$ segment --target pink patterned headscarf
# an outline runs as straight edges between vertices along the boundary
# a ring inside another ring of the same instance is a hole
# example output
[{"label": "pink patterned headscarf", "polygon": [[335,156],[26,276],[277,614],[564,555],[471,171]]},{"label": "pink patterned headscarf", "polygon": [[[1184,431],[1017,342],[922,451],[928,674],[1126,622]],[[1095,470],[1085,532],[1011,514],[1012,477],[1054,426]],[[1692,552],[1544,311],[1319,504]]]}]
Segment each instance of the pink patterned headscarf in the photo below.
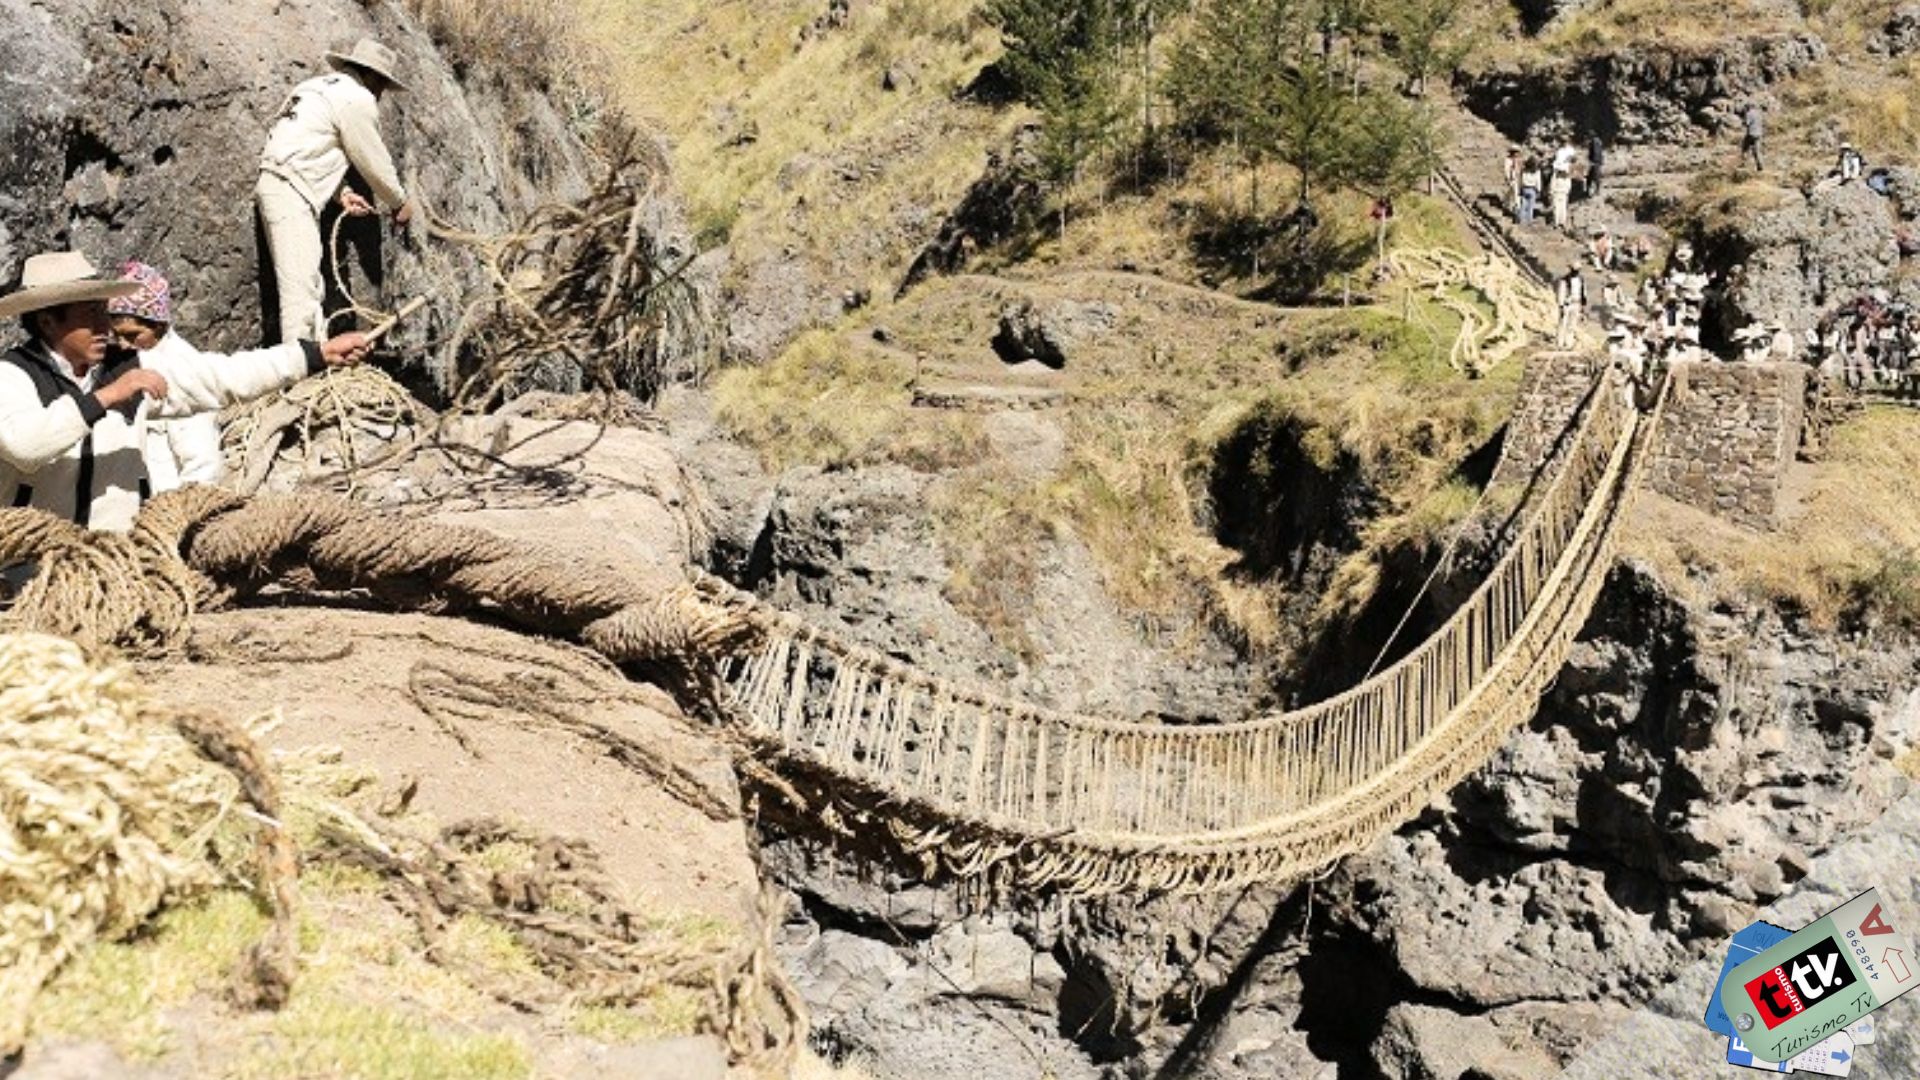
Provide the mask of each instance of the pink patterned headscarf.
[{"label": "pink patterned headscarf", "polygon": [[129,315],[162,324],[171,325],[170,286],[166,279],[156,268],[138,261],[128,261],[122,267],[122,278],[142,285],[139,292],[108,300],[109,315]]}]

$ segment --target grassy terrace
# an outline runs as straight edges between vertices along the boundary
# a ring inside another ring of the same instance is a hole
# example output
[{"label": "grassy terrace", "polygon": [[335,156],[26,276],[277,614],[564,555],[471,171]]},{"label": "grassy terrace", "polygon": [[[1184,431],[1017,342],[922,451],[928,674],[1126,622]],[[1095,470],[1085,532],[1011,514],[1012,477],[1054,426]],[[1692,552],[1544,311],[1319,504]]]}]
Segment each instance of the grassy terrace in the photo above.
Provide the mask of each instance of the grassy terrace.
[{"label": "grassy terrace", "polygon": [[1650,493],[1643,492],[1626,541],[1626,552],[1649,560],[1669,583],[1689,591],[1697,602],[1709,602],[1724,597],[1778,604],[1822,629],[1888,627],[1920,631],[1920,491],[1920,411],[1900,406],[1875,406],[1835,431],[1822,461],[1802,468],[1794,479],[1788,523],[1775,533],[1747,530]]},{"label": "grassy terrace", "polygon": [[[800,464],[851,467],[896,463],[935,475],[932,525],[954,568],[948,596],[1016,652],[1031,648],[1018,624],[1035,572],[1029,554],[1046,538],[1068,532],[1086,544],[1100,565],[1109,594],[1149,626],[1177,632],[1195,613],[1259,650],[1295,643],[1302,627],[1282,625],[1286,596],[1274,583],[1238,572],[1241,559],[1209,533],[1206,477],[1224,443],[1244,428],[1286,419],[1306,428],[1308,452],[1327,468],[1342,454],[1357,462],[1383,503],[1322,606],[1327,616],[1370,596],[1384,546],[1425,541],[1468,510],[1474,493],[1451,479],[1456,466],[1503,423],[1519,375],[1517,362],[1473,381],[1446,366],[1459,318],[1429,297],[1388,285],[1373,304],[1285,310],[1181,283],[1203,275],[1180,235],[1174,207],[1191,193],[1179,190],[1110,202],[1103,212],[1076,220],[1064,240],[1047,238],[1004,277],[970,276],[932,280],[898,302],[860,313],[839,327],[803,337],[769,366],[727,372],[716,387],[721,419],[777,468]],[[913,385],[935,368],[947,379],[990,384],[1007,376],[987,346],[1001,302],[1009,299],[1107,301],[1123,315],[1114,332],[1080,351],[1056,380],[1069,400],[1048,415],[1066,435],[1058,466],[1039,472],[995,452],[980,414],[912,407]],[[1401,243],[1466,245],[1449,211],[1415,199],[1403,213]],[[1115,250],[1156,251],[1153,276],[1107,272]],[[887,346],[872,340],[875,324],[889,329]]]}]

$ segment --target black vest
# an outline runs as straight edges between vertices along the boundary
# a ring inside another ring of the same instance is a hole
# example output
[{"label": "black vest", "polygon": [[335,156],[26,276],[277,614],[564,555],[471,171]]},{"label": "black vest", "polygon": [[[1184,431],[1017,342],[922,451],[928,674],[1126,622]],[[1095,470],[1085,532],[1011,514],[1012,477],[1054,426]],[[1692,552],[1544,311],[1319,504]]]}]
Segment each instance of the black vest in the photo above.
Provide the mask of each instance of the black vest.
[{"label": "black vest", "polygon": [[[74,399],[77,406],[86,394],[75,383],[56,368],[52,360],[31,346],[21,345],[0,354],[0,362],[13,365],[26,373],[34,385],[42,407],[50,407],[63,397]],[[85,528],[90,522],[94,468],[93,438],[90,431],[80,444],[80,461],[76,476],[75,509],[76,523]],[[139,353],[111,346],[97,382],[103,386],[139,365]],[[22,482],[15,493],[12,505],[17,508],[29,506],[35,492],[32,485]],[[134,418],[140,401],[136,397],[117,407],[130,423]],[[142,479],[140,493],[143,502],[148,496],[148,483]]]}]

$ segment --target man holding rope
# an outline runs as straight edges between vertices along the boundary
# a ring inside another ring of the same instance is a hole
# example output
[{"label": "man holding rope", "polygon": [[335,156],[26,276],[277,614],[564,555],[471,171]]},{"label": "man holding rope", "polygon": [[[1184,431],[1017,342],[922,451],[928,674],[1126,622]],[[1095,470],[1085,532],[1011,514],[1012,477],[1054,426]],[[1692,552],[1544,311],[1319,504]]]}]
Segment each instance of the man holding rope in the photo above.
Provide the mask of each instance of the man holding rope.
[{"label": "man holding rope", "polygon": [[[0,506],[39,508],[88,528],[121,532],[129,530],[151,486],[144,457],[150,419],[169,419],[210,412],[273,392],[327,367],[359,363],[371,348],[367,334],[346,333],[320,344],[307,340],[223,357],[184,349],[135,352],[114,342],[108,300],[152,295],[152,282],[101,279],[82,253],[58,252],[33,256],[25,262],[19,289],[0,298],[0,318],[18,317],[28,340],[0,356]],[[15,574],[0,568],[0,593]]]},{"label": "man holding rope", "polygon": [[[261,158],[255,196],[278,291],[280,342],[325,338],[323,259],[320,216],[330,201],[337,200],[343,212],[356,217],[390,211],[395,226],[406,227],[415,213],[379,131],[378,101],[387,90],[405,90],[405,85],[394,75],[398,59],[392,50],[370,39],[361,39],[349,53],[326,54],[335,71],[298,84],[281,108]],[[343,183],[350,166],[370,185],[373,203]]]}]

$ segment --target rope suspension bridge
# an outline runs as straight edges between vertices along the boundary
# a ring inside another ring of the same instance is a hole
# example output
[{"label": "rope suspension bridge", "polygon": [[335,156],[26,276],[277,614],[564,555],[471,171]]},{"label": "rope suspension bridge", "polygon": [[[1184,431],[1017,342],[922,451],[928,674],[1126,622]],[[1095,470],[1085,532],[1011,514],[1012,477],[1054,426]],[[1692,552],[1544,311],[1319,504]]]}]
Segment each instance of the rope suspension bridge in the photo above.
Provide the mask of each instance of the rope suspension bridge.
[{"label": "rope suspension bridge", "polygon": [[395,605],[478,612],[585,644],[633,671],[661,672],[740,745],[749,776],[811,830],[862,841],[882,837],[930,876],[953,876],[991,892],[1004,889],[1084,895],[1130,892],[1192,893],[1298,879],[1371,844],[1485,762],[1513,728],[1527,720],[1563,662],[1606,577],[1625,507],[1646,465],[1664,397],[1643,412],[1603,373],[1493,569],[1467,602],[1404,658],[1338,696],[1304,708],[1216,726],[1131,722],[1052,712],[956,685],[854,644],[706,576],[676,584],[585,578],[562,560],[477,530],[393,517],[329,495],[240,496],[194,487],[153,500],[130,535],[92,534],[33,510],[0,510],[0,565],[39,565],[0,627],[57,633],[92,645],[163,652],[183,643],[193,612],[278,584],[304,590],[362,589]]},{"label": "rope suspension bridge", "polygon": [[1483,584],[1439,629],[1396,663],[1340,695],[1304,708],[1219,726],[1130,723],[1051,712],[953,686],[728,590],[722,598],[756,628],[757,647],[724,662],[729,713],[784,774],[813,779],[812,797],[883,822],[929,873],[989,879],[994,887],[1074,893],[1221,891],[1256,882],[1294,881],[1367,846],[1486,762],[1511,730],[1528,719],[1564,661],[1603,584],[1616,544],[1619,520],[1645,466],[1664,397],[1644,414],[1599,380],[1559,456],[1560,465]]}]

